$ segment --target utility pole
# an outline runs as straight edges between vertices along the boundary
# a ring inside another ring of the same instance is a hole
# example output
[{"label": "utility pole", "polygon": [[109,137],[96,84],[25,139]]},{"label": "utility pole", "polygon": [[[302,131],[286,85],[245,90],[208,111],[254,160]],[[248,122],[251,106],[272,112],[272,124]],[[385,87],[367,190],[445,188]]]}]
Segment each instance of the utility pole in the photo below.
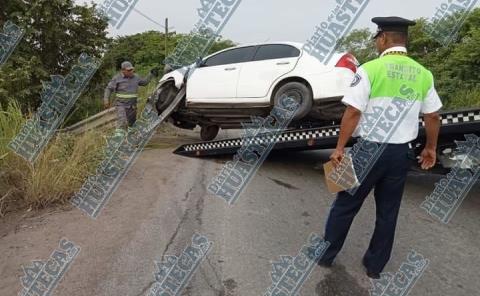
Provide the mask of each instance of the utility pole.
[{"label": "utility pole", "polygon": [[168,25],[168,18],[166,18],[165,21],[165,58],[167,58],[168,52],[167,46],[168,36],[169,32],[168,31],[169,26]]},{"label": "utility pole", "polygon": [[169,28],[168,26],[169,22],[168,23],[168,18],[165,19],[165,26],[164,26],[158,22],[149,17],[142,12],[135,8],[133,8],[133,10],[151,22],[159,26],[160,27],[164,27],[165,31],[165,37],[164,35],[165,41],[165,58],[167,57],[168,51],[168,47],[167,49],[168,43],[168,39],[169,29],[174,29],[174,27]]}]

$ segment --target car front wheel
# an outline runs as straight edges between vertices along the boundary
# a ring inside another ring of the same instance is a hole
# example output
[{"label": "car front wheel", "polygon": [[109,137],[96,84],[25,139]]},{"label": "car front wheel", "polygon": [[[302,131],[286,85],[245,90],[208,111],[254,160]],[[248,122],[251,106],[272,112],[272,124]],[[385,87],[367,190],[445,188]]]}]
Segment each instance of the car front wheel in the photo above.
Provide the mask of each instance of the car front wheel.
[{"label": "car front wheel", "polygon": [[312,95],[310,90],[305,84],[298,82],[288,82],[280,87],[276,92],[274,96],[274,106],[280,106],[279,102],[281,97],[285,96],[289,97],[295,100],[299,105],[294,117],[293,120],[297,120],[302,118],[306,116],[312,109],[313,101]]},{"label": "car front wheel", "polygon": [[158,114],[162,113],[173,101],[177,95],[179,91],[175,86],[176,85],[172,82],[167,82],[169,83],[166,83],[162,86],[158,90],[156,94],[157,98],[156,99],[156,107]]}]

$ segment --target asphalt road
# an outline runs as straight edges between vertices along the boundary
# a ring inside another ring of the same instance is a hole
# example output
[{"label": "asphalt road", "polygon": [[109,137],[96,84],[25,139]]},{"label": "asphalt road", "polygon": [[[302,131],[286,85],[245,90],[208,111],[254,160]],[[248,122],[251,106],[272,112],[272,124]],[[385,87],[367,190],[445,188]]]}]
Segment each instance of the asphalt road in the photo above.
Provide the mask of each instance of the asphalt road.
[{"label": "asphalt road", "polygon": [[[33,214],[9,216],[0,223],[0,242],[1,262],[0,295],[16,295],[20,290],[21,265],[28,265],[34,259],[47,259],[63,236],[81,246],[82,250],[52,294],[59,296],[124,295],[135,296],[145,295],[154,282],[155,261],[159,261],[163,255],[179,255],[190,243],[193,233],[205,235],[213,243],[213,247],[199,266],[181,295],[244,296],[263,295],[271,284],[272,261],[279,260],[281,255],[296,255],[312,233],[322,234],[328,211],[334,197],[326,189],[320,163],[327,160],[330,151],[287,153],[274,153],[267,159],[234,206],[228,206],[225,202],[206,191],[207,185],[230,157],[199,159],[172,155],[173,145],[167,148],[145,150],[96,221],[69,206]],[[428,267],[408,295],[479,295],[480,251],[480,192],[478,184],[474,187],[449,224],[445,225],[432,218],[419,207],[425,196],[431,192],[439,176],[411,173],[408,178],[397,229],[396,241],[391,260],[384,271],[396,272],[412,248],[431,261]],[[361,258],[367,247],[374,225],[375,206],[371,195],[355,220],[345,245],[332,269],[316,267],[301,289],[299,295],[368,295],[371,284],[361,265]],[[157,137],[154,142],[174,141]]]}]

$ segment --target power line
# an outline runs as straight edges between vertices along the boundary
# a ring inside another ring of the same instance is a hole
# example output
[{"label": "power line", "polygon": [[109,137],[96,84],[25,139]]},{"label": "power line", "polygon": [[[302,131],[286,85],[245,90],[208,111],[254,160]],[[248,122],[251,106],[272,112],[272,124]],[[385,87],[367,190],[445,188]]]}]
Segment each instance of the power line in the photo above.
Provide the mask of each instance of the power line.
[{"label": "power line", "polygon": [[[165,29],[165,26],[159,23],[146,15],[140,11],[136,8],[133,8],[133,10],[148,20],[164,29]],[[173,29],[173,27],[169,28],[172,29]]]}]

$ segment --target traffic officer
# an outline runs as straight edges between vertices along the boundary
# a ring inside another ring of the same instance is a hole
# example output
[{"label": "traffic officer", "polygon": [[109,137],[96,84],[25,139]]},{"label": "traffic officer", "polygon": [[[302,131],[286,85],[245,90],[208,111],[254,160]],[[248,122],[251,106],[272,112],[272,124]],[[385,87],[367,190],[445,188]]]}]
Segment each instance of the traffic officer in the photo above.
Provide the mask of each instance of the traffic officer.
[{"label": "traffic officer", "polygon": [[146,78],[141,78],[136,74],[134,72],[134,68],[131,62],[125,60],[121,65],[121,72],[113,77],[105,89],[103,101],[105,109],[110,108],[110,95],[114,92],[116,97],[115,106],[117,113],[117,128],[122,129],[133,126],[136,120],[137,103],[138,95],[138,87],[148,85],[152,78],[158,76],[158,69],[156,68],[152,69]]},{"label": "traffic officer", "polygon": [[[394,240],[395,229],[408,169],[408,143],[417,138],[419,113],[423,113],[427,137],[426,145],[419,158],[422,169],[427,170],[436,164],[436,149],[440,123],[439,111],[443,105],[435,89],[432,73],[407,55],[408,27],[416,23],[399,17],[376,17],[371,20],[378,25],[378,30],[374,38],[380,57],[361,66],[342,101],[347,107],[342,120],[339,138],[336,149],[330,157],[335,167],[342,161],[345,151],[345,147],[351,136],[360,136],[364,141],[376,142],[376,146],[385,143],[386,147],[366,177],[353,195],[345,191],[339,192],[330,210],[325,229],[325,240],[330,242],[330,246],[319,262],[319,266],[330,267],[343,245],[353,220],[373,187],[376,206],[376,220],[374,232],[367,250],[362,261],[370,278],[380,278],[380,274],[389,260]],[[399,90],[400,86],[405,86],[420,94],[399,126],[386,141],[372,140],[366,130],[358,126],[363,113],[378,110],[380,106],[385,110],[392,105],[392,100],[409,100]]]}]

